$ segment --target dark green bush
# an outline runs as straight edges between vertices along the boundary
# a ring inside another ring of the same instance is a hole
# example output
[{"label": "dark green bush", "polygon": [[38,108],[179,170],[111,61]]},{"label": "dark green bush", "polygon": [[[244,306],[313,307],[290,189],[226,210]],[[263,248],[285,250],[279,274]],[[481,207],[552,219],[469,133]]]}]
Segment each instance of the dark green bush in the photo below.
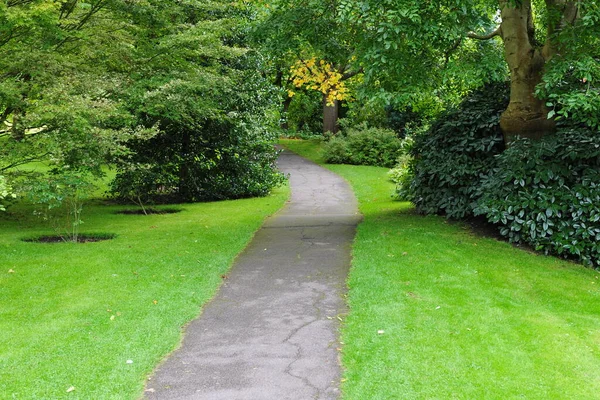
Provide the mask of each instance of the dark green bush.
[{"label": "dark green bush", "polygon": [[412,175],[411,185],[399,185],[397,195],[414,203],[419,211],[425,213],[444,214],[449,217],[458,218],[472,215],[472,204],[475,200],[483,177],[491,171],[495,165],[495,156],[504,149],[503,139],[499,126],[500,113],[508,106],[508,87],[503,82],[489,85],[469,95],[458,107],[443,114],[426,133],[417,135],[410,154],[412,158],[409,164],[409,170]]},{"label": "dark green bush", "polygon": [[282,175],[275,170],[276,152],[273,147],[273,137],[256,126],[240,126],[239,121],[211,123],[201,130],[191,131],[186,129],[168,130],[151,139],[132,144],[135,154],[131,160],[122,164],[112,185],[112,192],[116,198],[141,203],[155,202],[162,203],[199,201],[229,199],[266,195],[273,187],[282,182]]},{"label": "dark green bush", "polygon": [[291,136],[295,134],[298,136],[310,134],[320,134],[323,130],[323,124],[322,93],[314,91],[306,91],[298,90],[292,99],[287,111],[287,115],[282,116],[287,122],[289,132],[286,134]]},{"label": "dark green bush", "polygon": [[339,135],[333,138],[325,145],[324,152],[324,158],[327,163],[338,164],[367,165],[387,167],[390,168],[395,165],[402,148],[402,141],[397,137],[395,132],[389,129],[369,128],[364,125],[354,128],[350,128],[346,130],[345,134]]},{"label": "dark green bush", "polygon": [[284,176],[276,170],[275,163],[277,152],[273,145],[276,138],[275,129],[269,129],[269,107],[275,96],[268,82],[253,69],[259,58],[250,56],[229,61],[231,68],[226,76],[217,75],[204,77],[192,81],[174,80],[167,76],[155,75],[152,80],[143,82],[149,87],[143,87],[139,90],[140,96],[132,96],[129,103],[140,124],[147,127],[157,127],[159,134],[149,139],[128,142],[131,153],[118,160],[118,172],[112,186],[112,194],[119,200],[132,200],[137,203],[154,202],[186,202],[228,199],[267,195],[273,187],[282,182]]},{"label": "dark green bush", "polygon": [[399,138],[405,138],[409,132],[408,127],[412,125],[422,125],[425,119],[420,113],[415,112],[411,106],[408,107],[404,110],[400,111],[391,106],[387,106],[385,109],[387,118],[387,122],[390,129],[394,130]]},{"label": "dark green bush", "polygon": [[552,253],[575,258],[589,265],[600,266],[600,133],[585,128],[561,128],[557,133],[535,142],[523,139],[517,141],[498,157],[498,163],[493,173],[485,178],[481,187],[481,195],[474,212],[487,216],[488,221],[499,225],[501,234],[508,237],[511,242],[528,244],[547,253]]}]

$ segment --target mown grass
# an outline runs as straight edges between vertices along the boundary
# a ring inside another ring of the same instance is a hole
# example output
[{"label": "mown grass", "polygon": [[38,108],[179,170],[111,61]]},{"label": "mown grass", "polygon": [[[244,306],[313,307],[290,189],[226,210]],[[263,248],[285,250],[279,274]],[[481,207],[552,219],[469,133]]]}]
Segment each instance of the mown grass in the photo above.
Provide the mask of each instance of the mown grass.
[{"label": "mown grass", "polygon": [[[461,224],[449,223],[440,217],[416,215],[410,204],[390,200],[391,187],[384,168],[326,165],[352,183],[365,219],[359,227],[353,249],[353,263],[348,282],[350,311],[343,328],[344,399],[600,399],[600,273],[577,264],[528,252],[501,241],[478,236]],[[318,142],[282,141],[289,149],[320,162]]]},{"label": "mown grass", "polygon": [[179,205],[184,210],[177,214],[140,216],[115,214],[122,206],[109,206],[93,201],[84,208],[82,233],[99,232],[117,234],[114,240],[84,244],[62,243],[55,244],[25,243],[20,239],[52,232],[31,215],[31,210],[17,207],[14,215],[0,213],[0,399],[133,399],[141,396],[145,378],[165,355],[178,346],[183,326],[200,312],[200,306],[212,297],[236,256],[245,246],[266,217],[281,207],[289,195],[287,188],[280,188],[267,198]]}]

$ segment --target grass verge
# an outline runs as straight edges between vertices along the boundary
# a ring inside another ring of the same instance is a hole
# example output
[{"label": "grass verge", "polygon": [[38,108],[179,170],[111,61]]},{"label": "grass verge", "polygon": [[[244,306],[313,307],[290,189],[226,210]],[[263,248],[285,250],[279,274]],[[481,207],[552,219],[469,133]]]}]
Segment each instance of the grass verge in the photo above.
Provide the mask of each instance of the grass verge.
[{"label": "grass verge", "polygon": [[83,228],[117,235],[115,239],[94,243],[25,243],[22,238],[52,233],[46,229],[24,209],[15,215],[0,214],[0,399],[134,399],[141,395],[145,378],[165,355],[177,347],[181,337],[181,327],[199,314],[200,306],[212,297],[236,256],[245,246],[266,217],[280,208],[288,197],[288,189],[280,188],[267,198],[181,205],[183,211],[177,214],[131,215],[115,214],[124,207],[101,205],[93,201],[85,207]]},{"label": "grass verge", "polygon": [[[386,179],[386,168],[328,165],[326,167],[346,178],[353,186],[365,218],[359,227],[353,249],[353,263],[348,282],[350,311],[342,331],[344,373],[343,398],[348,400],[407,399],[598,399],[600,391],[600,273],[576,264],[524,251],[504,242],[475,235],[465,225],[448,223],[441,217],[416,215],[410,204],[391,201],[392,186]],[[319,143],[282,140],[283,144],[293,151],[319,162]]]}]

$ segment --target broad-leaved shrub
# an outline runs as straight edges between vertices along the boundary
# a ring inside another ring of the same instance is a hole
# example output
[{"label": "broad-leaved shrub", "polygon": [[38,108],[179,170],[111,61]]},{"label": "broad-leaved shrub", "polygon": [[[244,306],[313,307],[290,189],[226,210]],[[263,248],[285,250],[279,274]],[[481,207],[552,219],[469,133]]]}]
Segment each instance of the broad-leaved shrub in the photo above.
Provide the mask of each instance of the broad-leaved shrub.
[{"label": "broad-leaved shrub", "polygon": [[491,171],[495,165],[495,156],[504,149],[503,139],[499,126],[500,113],[508,106],[508,86],[502,82],[488,85],[466,97],[459,107],[449,111],[440,116],[427,132],[416,136],[411,152],[412,157],[409,168],[412,179],[410,185],[399,185],[397,189],[397,197],[412,201],[420,212],[430,214],[443,214],[452,218],[461,218],[472,215],[472,204],[475,200],[483,177]]},{"label": "broad-leaved shrub", "polygon": [[364,124],[354,128],[350,128],[346,130],[344,134],[336,136],[326,143],[324,150],[324,158],[327,163],[338,164],[366,165],[386,167],[390,168],[395,165],[398,157],[401,153],[402,146],[402,142],[393,130],[377,128],[369,128]]},{"label": "broad-leaved shrub", "polygon": [[589,265],[600,266],[600,132],[582,128],[562,128],[555,134],[536,141],[521,139],[514,142],[510,148],[497,157],[498,163],[493,173],[487,176],[482,183],[480,197],[475,213],[487,216],[488,221],[499,225],[501,233],[512,242],[529,244],[538,250],[577,259]]}]

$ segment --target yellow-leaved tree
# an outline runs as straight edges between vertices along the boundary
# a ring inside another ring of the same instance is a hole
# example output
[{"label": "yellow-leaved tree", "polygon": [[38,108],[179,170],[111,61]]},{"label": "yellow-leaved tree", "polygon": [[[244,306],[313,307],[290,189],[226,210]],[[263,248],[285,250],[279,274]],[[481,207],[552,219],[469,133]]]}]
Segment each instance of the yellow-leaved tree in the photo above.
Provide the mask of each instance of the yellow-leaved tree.
[{"label": "yellow-leaved tree", "polygon": [[[290,71],[292,82],[295,87],[322,92],[323,99],[323,131],[335,133],[338,131],[337,121],[339,112],[339,101],[347,101],[352,98],[350,90],[346,83],[347,80],[356,75],[356,73],[344,73],[342,68],[336,67],[332,63],[313,57],[309,59],[301,59],[291,66]],[[293,97],[295,93],[294,90],[288,90],[288,96]]]}]

